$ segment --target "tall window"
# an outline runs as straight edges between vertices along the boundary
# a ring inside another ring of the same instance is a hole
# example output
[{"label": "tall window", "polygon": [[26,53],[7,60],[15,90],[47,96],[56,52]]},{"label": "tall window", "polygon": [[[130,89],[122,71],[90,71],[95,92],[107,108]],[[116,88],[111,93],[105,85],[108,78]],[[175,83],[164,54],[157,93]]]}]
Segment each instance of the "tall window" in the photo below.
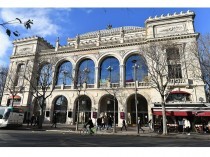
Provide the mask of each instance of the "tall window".
[{"label": "tall window", "polygon": [[84,60],[80,63],[78,68],[77,75],[78,82],[79,84],[81,80],[81,83],[87,82],[85,83],[90,84],[94,84],[95,68],[94,62],[90,59],[86,59]]},{"label": "tall window", "polygon": [[66,111],[67,109],[67,100],[65,96],[62,96],[58,97],[56,101],[55,100],[54,111],[58,111],[56,112],[61,111]]},{"label": "tall window", "polygon": [[25,66],[24,64],[20,64],[17,69],[17,75],[15,83],[15,86],[22,86],[23,84],[24,77],[23,79]]},{"label": "tall window", "polygon": [[106,58],[101,64],[100,71],[100,79],[101,83],[105,83],[108,79],[111,83],[119,83],[119,76],[120,78],[119,73],[120,75],[119,70],[119,63],[118,59],[117,59],[114,57],[110,57]]},{"label": "tall window", "polygon": [[57,80],[56,85],[60,85],[62,84],[67,85],[71,85],[72,83],[72,66],[71,62],[67,61],[63,63],[58,67],[57,76]]},{"label": "tall window", "polygon": [[48,63],[49,64],[45,64],[44,67],[43,65],[39,72],[39,80],[38,85],[41,86],[47,87],[52,84],[52,78],[53,80],[52,75],[52,65]]},{"label": "tall window", "polygon": [[134,77],[134,71],[133,67],[134,63],[131,61],[136,60],[136,63],[138,66],[136,73],[136,77],[138,81],[145,81],[146,78],[148,74],[148,68],[143,58],[142,57],[142,56],[135,54],[136,55],[131,55],[126,61],[125,66],[126,64],[125,70],[125,74],[126,82],[133,82],[135,80]]},{"label": "tall window", "polygon": [[180,56],[179,49],[177,48],[170,48],[166,50],[167,55],[168,69],[169,78],[172,79],[178,78],[182,78],[182,73],[180,60]]}]

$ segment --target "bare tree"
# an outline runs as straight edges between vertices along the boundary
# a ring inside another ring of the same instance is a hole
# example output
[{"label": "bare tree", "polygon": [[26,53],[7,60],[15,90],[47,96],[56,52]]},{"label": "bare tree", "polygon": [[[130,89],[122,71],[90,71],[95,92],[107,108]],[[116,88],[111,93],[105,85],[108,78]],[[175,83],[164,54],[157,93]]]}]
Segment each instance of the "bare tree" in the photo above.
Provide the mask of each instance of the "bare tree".
[{"label": "bare tree", "polygon": [[176,81],[172,81],[174,83],[172,84],[171,84],[171,80],[178,78],[182,78],[181,73],[180,55],[181,55],[177,47],[177,45],[170,42],[154,42],[142,47],[142,50],[145,61],[146,64],[147,62],[148,70],[148,78],[147,78],[150,83],[151,87],[157,90],[161,97],[162,115],[163,131],[163,135],[165,135],[168,133],[167,130],[165,107],[166,101],[167,98],[170,93],[170,91],[174,89],[176,87],[174,86]]},{"label": "bare tree", "polygon": [[32,94],[36,104],[40,107],[41,111],[38,116],[39,118],[39,123],[38,127],[41,128],[44,120],[44,112],[46,108],[46,99],[51,96],[55,88],[55,84],[53,79],[55,71],[55,70],[54,66],[57,61],[58,60],[56,56],[52,57],[40,57],[39,59],[37,55],[36,58],[33,62],[29,62],[27,66],[24,78],[28,83],[29,88],[30,90],[28,91]]},{"label": "bare tree", "polygon": [[8,72],[3,74],[5,74],[4,78],[5,77],[6,79],[4,91],[6,93],[9,95],[10,95],[9,102],[7,102],[7,105],[14,106],[14,104],[15,96],[16,96],[20,93],[24,92],[25,88],[26,85],[24,81],[24,77],[23,76],[25,71],[24,70],[25,65],[24,64],[20,64],[18,67],[14,68],[10,68]]},{"label": "bare tree", "polygon": [[1,102],[3,95],[5,85],[6,81],[6,79],[8,71],[8,67],[2,65],[1,67],[0,65],[0,105],[1,103]]},{"label": "bare tree", "polygon": [[198,60],[200,64],[192,64],[193,72],[193,77],[200,79],[202,79],[205,84],[205,89],[208,103],[209,101],[210,103],[210,34],[203,34],[205,35],[200,35],[197,42],[191,44],[190,51],[193,52],[194,56],[191,56],[191,60],[194,60],[194,58]]},{"label": "bare tree", "polygon": [[[112,101],[113,103],[113,127],[114,125],[113,129],[113,133],[116,133],[116,105],[117,97],[119,94],[117,93],[121,93],[120,91],[121,89],[119,83],[119,73],[116,73],[112,74],[113,68],[111,65],[106,68],[106,69],[109,73],[109,75],[107,79],[105,80],[107,81],[100,84],[103,89],[104,90],[112,97],[109,97],[108,101]],[[115,83],[112,83],[112,81],[113,79]]]},{"label": "bare tree", "polygon": [[12,25],[18,24],[23,25],[25,25],[23,26],[27,29],[30,29],[32,24],[33,24],[33,20],[30,20],[30,19],[24,22],[22,22],[22,20],[18,18],[15,19],[10,21],[9,21],[1,23],[0,22],[0,26],[1,26],[5,29],[6,33],[9,37],[12,35],[16,36],[16,37],[20,36],[20,34],[17,30],[13,30],[9,27],[7,26]]}]

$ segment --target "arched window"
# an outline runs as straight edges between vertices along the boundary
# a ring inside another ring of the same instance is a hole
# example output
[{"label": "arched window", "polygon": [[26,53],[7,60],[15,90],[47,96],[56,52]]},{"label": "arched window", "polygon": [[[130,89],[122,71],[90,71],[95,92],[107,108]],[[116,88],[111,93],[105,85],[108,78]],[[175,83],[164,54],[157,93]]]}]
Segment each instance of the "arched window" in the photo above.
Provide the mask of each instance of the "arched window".
[{"label": "arched window", "polygon": [[78,68],[77,75],[78,83],[81,83],[94,84],[95,68],[94,62],[90,59],[86,59],[84,60],[80,63]]},{"label": "arched window", "polygon": [[56,85],[63,85],[61,84],[67,85],[71,85],[72,83],[72,66],[71,62],[67,61],[64,62],[58,67],[57,76],[56,75],[57,80]]},{"label": "arched window", "polygon": [[101,83],[105,83],[107,80],[111,82],[112,83],[119,83],[120,74],[119,69],[119,63],[118,59],[117,59],[114,57],[107,57],[106,60],[105,58],[101,64],[100,69],[100,81]]},{"label": "arched window", "polygon": [[[146,79],[148,75],[148,68],[145,62],[145,61],[141,55],[135,54],[133,55],[132,55],[126,60],[125,67],[125,78],[126,82],[133,82],[135,81],[134,74],[134,69],[133,67],[135,63],[136,65],[137,63],[138,67],[136,71],[136,79],[141,82],[146,81]],[[133,62],[136,61],[136,63]]]},{"label": "arched window", "polygon": [[17,73],[15,84],[15,86],[22,86],[23,84],[24,77],[24,73],[25,65],[23,64],[19,64],[21,65],[18,65],[17,71],[16,75]]},{"label": "arched window", "polygon": [[48,64],[43,65],[39,72],[39,78],[38,85],[41,86],[47,87],[48,86],[52,84],[52,79],[53,81],[52,74],[52,65],[48,63]]},{"label": "arched window", "polygon": [[65,96],[61,96],[57,98],[55,102],[54,109],[54,111],[58,111],[56,112],[61,111],[66,111],[67,107],[67,100]]}]

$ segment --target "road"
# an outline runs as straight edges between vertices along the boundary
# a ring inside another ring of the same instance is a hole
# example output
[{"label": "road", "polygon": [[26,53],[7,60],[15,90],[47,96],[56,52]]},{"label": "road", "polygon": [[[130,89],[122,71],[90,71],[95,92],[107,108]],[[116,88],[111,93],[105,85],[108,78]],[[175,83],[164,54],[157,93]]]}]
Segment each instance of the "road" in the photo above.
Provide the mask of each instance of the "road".
[{"label": "road", "polygon": [[192,139],[181,139],[161,137],[152,137],[130,136],[108,135],[97,135],[93,136],[87,135],[81,135],[68,132],[56,131],[39,131],[21,130],[15,131],[17,130],[0,130],[0,147],[210,147],[210,140]]}]

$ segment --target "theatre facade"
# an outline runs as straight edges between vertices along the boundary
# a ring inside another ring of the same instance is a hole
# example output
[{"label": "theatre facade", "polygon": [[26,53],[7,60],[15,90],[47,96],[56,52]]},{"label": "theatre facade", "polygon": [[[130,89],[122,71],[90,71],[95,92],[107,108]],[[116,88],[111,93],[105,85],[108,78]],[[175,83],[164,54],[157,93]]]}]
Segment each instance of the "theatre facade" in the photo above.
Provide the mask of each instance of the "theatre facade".
[{"label": "theatre facade", "polygon": [[[195,13],[190,11],[152,17],[145,20],[145,27],[133,26],[125,26],[117,28],[111,28],[78,35],[73,38],[68,38],[66,46],[61,46],[59,42],[59,37],[55,42],[55,47],[42,38],[38,36],[18,39],[13,42],[14,46],[9,69],[16,69],[16,81],[17,87],[22,86],[26,81],[20,74],[26,72],[28,65],[40,64],[39,70],[43,69],[49,64],[51,59],[56,57],[56,61],[52,66],[53,80],[51,88],[55,87],[51,96],[47,98],[45,112],[45,123],[51,122],[54,111],[58,112],[58,123],[75,124],[78,115],[80,123],[86,122],[90,116],[95,123],[96,118],[102,116],[115,116],[117,126],[122,124],[122,119],[126,119],[128,125],[136,125],[135,90],[137,93],[137,109],[138,115],[142,120],[143,124],[147,124],[150,119],[154,120],[162,115],[160,102],[162,101],[160,95],[155,89],[151,87],[148,78],[147,59],[146,62],[141,52],[142,45],[146,45],[152,42],[166,41],[168,40],[177,45],[176,54],[183,53],[190,55],[190,51],[184,50],[183,46],[188,46],[196,41],[199,34],[195,32],[194,23]],[[186,58],[180,58],[180,63],[175,72],[177,77],[171,79],[168,85],[173,87],[168,99],[166,106],[166,115],[173,117],[182,117],[205,116],[210,116],[210,110],[206,104],[206,98],[204,88],[204,83],[200,80],[191,76],[192,71],[190,69],[186,70],[187,64],[182,61]],[[15,97],[14,106],[21,107],[26,111],[26,119],[34,114],[39,114],[40,109],[31,92],[31,86],[24,86],[24,91],[18,93]],[[1,105],[5,105],[9,106],[11,101],[11,96],[8,90],[5,89]],[[136,69],[136,80],[134,77],[134,60],[138,66]]]}]

